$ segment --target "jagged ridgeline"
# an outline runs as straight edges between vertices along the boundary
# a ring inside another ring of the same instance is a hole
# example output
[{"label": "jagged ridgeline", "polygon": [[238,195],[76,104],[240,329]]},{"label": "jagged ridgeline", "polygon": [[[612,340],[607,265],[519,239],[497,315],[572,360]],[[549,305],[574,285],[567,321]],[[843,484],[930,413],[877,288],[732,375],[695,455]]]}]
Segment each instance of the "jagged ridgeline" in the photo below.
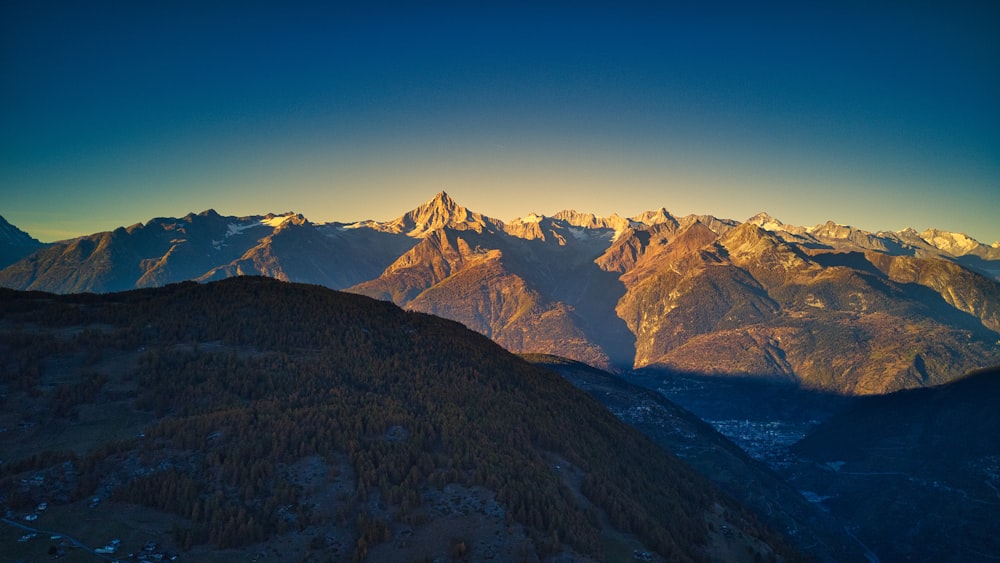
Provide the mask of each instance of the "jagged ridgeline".
[{"label": "jagged ridgeline", "polygon": [[662,209],[627,218],[564,211],[550,217],[534,214],[504,222],[465,208],[444,193],[389,222],[314,223],[297,214],[232,217],[208,211],[179,218],[164,218],[48,245],[35,250],[14,249],[23,258],[0,271],[0,287],[61,293],[123,291],[185,281],[211,281],[241,275],[259,275],[353,292],[464,323],[512,352],[553,354],[611,370],[660,369],[718,375],[758,375],[843,394],[875,394],[945,383],[957,374],[1000,363],[1000,242],[988,246],[959,233],[932,230],[871,233],[830,222],[810,228],[789,226],[763,213],[742,222],[702,215],[675,217]]},{"label": "jagged ridgeline", "polygon": [[[285,558],[400,560],[458,556],[475,559],[532,560],[562,553],[585,559],[630,559],[635,551],[671,561],[797,559],[784,544],[704,479],[552,372],[533,366],[459,324],[356,295],[263,278],[241,277],[208,284],[187,283],[115,294],[54,295],[0,290],[0,350],[3,390],[0,483],[4,504],[19,517],[46,501],[37,527],[67,534],[93,546],[118,536],[125,552],[153,540],[195,556],[223,549],[233,557],[262,552]],[[32,549],[10,541],[3,549]]]}]

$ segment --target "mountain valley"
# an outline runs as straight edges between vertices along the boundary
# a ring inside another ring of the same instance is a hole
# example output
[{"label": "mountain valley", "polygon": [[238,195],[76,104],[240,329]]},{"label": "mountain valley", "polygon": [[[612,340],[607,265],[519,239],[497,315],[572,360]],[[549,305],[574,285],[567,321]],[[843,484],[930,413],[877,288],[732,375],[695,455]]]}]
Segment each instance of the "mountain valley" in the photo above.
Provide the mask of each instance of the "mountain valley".
[{"label": "mountain valley", "polygon": [[852,397],[806,390],[768,379],[730,378],[644,369],[627,375],[629,381],[578,363],[554,357],[527,355],[534,362],[552,369],[597,399],[623,421],[629,423],[678,456],[756,512],[771,526],[785,532],[790,542],[820,561],[991,561],[1000,548],[995,514],[1000,504],[1000,419],[996,408],[1000,371],[996,368],[974,372],[942,385],[875,396]]},{"label": "mountain valley", "polygon": [[[727,493],[756,512],[769,525],[784,532],[792,543],[818,561],[860,561],[864,559],[863,549],[844,530],[842,522],[805,498],[776,472],[773,455],[780,455],[787,459],[786,449],[771,443],[745,443],[752,436],[772,437],[771,428],[775,421],[801,420],[801,416],[775,412],[770,409],[754,410],[753,415],[762,428],[753,428],[749,419],[742,420],[745,426],[738,433],[729,433],[724,425],[721,433],[714,428],[721,421],[710,418],[711,424],[666,398],[667,392],[634,385],[622,378],[577,362],[552,356],[528,354],[523,357],[536,364],[554,371],[599,401],[621,420],[637,428],[658,444],[672,452],[715,483]],[[788,393],[767,388],[736,396],[719,397],[716,377],[703,391],[681,398],[689,401],[696,396],[716,406],[716,410],[702,412],[729,417],[739,414],[736,410],[760,400],[769,392],[774,395]],[[813,411],[819,404],[795,401],[796,415],[809,410],[809,416],[827,417],[842,410],[852,399],[843,398],[827,412]],[[737,385],[744,384],[746,380],[737,380]]]}]

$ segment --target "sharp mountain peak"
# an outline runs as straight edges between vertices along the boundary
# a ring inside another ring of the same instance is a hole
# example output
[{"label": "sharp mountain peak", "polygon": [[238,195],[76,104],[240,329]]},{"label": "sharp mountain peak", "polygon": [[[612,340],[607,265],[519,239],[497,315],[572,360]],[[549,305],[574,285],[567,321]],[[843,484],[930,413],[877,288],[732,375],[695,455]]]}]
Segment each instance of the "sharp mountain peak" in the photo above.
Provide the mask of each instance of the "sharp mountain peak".
[{"label": "sharp mountain peak", "polygon": [[676,226],[678,222],[677,219],[663,207],[659,208],[661,209],[648,211],[642,213],[631,218],[632,221],[649,225],[652,225],[662,223],[672,223]]},{"label": "sharp mountain peak", "polygon": [[376,229],[388,232],[405,234],[413,238],[421,238],[438,229],[448,227],[470,228],[477,231],[502,229],[502,222],[472,211],[459,204],[444,191],[441,191],[431,200],[410,211],[393,221],[377,225]]},{"label": "sharp mountain peak", "polygon": [[780,220],[764,210],[754,215],[746,220],[745,223],[750,223],[767,230],[782,230],[786,225]]}]

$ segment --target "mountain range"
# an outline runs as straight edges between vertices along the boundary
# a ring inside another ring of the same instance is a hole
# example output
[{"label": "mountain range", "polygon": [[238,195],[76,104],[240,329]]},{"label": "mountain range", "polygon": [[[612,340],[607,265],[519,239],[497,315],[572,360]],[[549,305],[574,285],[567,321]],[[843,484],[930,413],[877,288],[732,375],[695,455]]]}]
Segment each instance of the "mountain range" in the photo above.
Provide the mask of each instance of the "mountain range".
[{"label": "mountain range", "polygon": [[873,233],[830,222],[810,228],[787,225],[763,213],[741,222],[705,215],[673,216],[663,208],[628,218],[564,211],[550,217],[534,214],[506,222],[464,208],[445,193],[390,222],[313,223],[298,213],[229,218],[211,210],[178,218],[164,218],[48,245],[0,271],[0,287],[57,292],[107,292],[162,285],[183,280],[211,281],[238,275],[260,275],[346,290],[458,321],[512,351],[554,354],[612,370],[655,368],[710,374],[752,374],[848,394],[873,394],[943,383],[959,374],[1000,362],[1000,244],[984,245],[964,235],[936,230]]}]

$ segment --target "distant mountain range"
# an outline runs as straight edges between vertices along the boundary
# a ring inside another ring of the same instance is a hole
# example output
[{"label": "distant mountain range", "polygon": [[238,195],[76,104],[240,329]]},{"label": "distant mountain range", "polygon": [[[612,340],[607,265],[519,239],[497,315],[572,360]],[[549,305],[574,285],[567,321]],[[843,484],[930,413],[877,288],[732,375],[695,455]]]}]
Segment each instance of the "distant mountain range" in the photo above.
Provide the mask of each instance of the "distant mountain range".
[{"label": "distant mountain range", "polygon": [[344,289],[462,322],[512,351],[556,354],[603,368],[626,369],[649,367],[713,374],[749,374],[796,381],[806,386],[853,394],[870,394],[942,383],[962,373],[1000,361],[1000,245],[986,246],[964,235],[934,230],[872,233],[830,222],[810,228],[789,226],[763,213],[743,222],[696,215],[677,217],[662,209],[627,218],[564,211],[550,217],[533,214],[506,223],[464,208],[443,192],[393,221],[316,224],[297,214],[227,217],[210,210],[178,219],[164,218],[45,246],[0,272],[0,286],[56,292],[106,292],[161,285],[184,280],[205,281],[250,274]]}]

